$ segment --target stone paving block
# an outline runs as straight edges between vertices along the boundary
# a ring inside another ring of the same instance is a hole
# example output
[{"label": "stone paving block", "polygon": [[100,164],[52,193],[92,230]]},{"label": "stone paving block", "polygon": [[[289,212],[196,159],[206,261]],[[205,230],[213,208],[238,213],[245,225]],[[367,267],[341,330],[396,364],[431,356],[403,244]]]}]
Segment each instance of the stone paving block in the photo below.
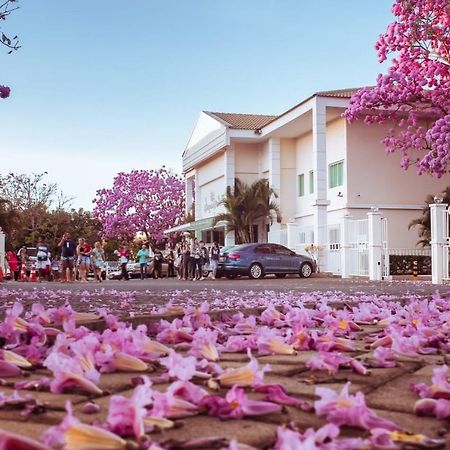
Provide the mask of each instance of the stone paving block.
[{"label": "stone paving block", "polygon": [[48,429],[48,425],[43,423],[28,422],[24,423],[20,422],[0,420],[0,429],[1,429],[24,436],[38,440],[40,440],[43,433]]},{"label": "stone paving block", "polygon": [[197,416],[176,421],[183,424],[180,428],[165,430],[160,433],[150,435],[154,440],[160,442],[164,442],[171,439],[182,440],[212,436],[219,436],[229,439],[236,438],[240,443],[244,443],[248,445],[259,446],[266,445],[274,440],[277,426],[273,424],[250,419],[222,421],[208,416]]},{"label": "stone paving block", "polygon": [[[314,384],[307,384],[301,381],[303,374],[297,376],[285,377],[269,373],[264,376],[265,383],[270,384],[281,384],[289,394],[303,398],[307,397],[309,399],[315,397],[315,391],[316,387],[325,387],[339,391],[342,389],[343,385],[342,380],[334,382]],[[363,391],[367,387],[360,383],[352,383],[350,387],[350,392],[355,393],[358,391]]]},{"label": "stone paving block", "polygon": [[47,426],[58,425],[64,417],[65,413],[61,411],[54,411],[48,410],[42,413],[38,414],[31,414],[27,416],[23,415],[21,410],[4,409],[0,409],[0,421],[12,421],[17,422],[22,424],[33,423],[46,424]]},{"label": "stone paving block", "polygon": [[[61,410],[65,409],[65,405],[66,401],[70,401],[75,404],[85,401],[90,397],[81,393],[72,393],[54,394],[50,392],[44,391],[39,391],[21,390],[17,392],[22,396],[25,397],[29,395],[38,401],[45,404],[49,408],[57,410]],[[0,390],[7,395],[11,395],[14,393],[14,389],[10,388],[2,387]]]},{"label": "stone paving block", "polygon": [[445,421],[441,421],[428,417],[419,417],[412,414],[400,413],[402,412],[389,411],[378,409],[373,410],[381,417],[391,420],[399,425],[403,431],[406,431],[412,433],[419,433],[434,437],[441,436],[450,431],[450,427],[449,423]]},{"label": "stone paving block", "polygon": [[430,377],[428,374],[422,375],[416,372],[414,373],[405,375],[397,378],[383,385],[381,385],[375,390],[366,396],[367,403],[370,407],[408,413],[412,413],[415,402],[420,398],[409,389],[410,383],[430,383]]}]

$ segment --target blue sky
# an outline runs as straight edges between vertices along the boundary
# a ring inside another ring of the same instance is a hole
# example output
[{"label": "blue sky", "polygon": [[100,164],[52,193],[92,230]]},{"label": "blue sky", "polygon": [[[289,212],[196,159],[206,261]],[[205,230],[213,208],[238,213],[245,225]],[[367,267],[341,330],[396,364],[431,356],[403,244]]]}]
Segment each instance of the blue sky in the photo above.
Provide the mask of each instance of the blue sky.
[{"label": "blue sky", "polygon": [[386,68],[378,64],[373,46],[378,36],[392,20],[390,9],[392,0],[320,0],[315,2],[302,0],[159,0],[73,2],[57,0],[20,0],[21,9],[2,24],[3,31],[19,35],[23,48],[10,55],[0,47],[0,82],[13,88],[10,99],[0,102],[0,173],[11,171],[26,173],[48,171],[50,180],[56,181],[67,194],[75,196],[74,206],[90,209],[96,189],[111,185],[115,173],[136,168],[155,168],[164,164],[181,172],[181,155],[200,110],[277,114],[282,112],[316,91],[373,84],[377,74]]}]

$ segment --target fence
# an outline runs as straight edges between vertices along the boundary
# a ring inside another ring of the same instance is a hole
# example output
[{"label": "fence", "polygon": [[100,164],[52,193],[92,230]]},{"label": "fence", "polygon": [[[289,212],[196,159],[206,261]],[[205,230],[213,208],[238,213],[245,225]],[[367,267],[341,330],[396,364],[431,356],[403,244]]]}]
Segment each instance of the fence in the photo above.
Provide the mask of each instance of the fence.
[{"label": "fence", "polygon": [[348,220],[348,238],[349,254],[350,258],[349,263],[349,274],[355,276],[369,276],[369,265],[368,242],[368,219]]}]

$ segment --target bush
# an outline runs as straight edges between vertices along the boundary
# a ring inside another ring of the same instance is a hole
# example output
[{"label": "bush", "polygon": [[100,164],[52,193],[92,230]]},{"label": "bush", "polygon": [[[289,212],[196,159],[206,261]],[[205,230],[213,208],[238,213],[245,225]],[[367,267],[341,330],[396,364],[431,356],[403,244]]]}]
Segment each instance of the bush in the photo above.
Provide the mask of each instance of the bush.
[{"label": "bush", "polygon": [[413,275],[413,267],[414,261],[417,261],[418,267],[418,275],[431,275],[431,257],[422,255],[418,256],[413,256],[409,255],[405,256],[394,255],[390,255],[389,258],[390,271],[390,275]]}]

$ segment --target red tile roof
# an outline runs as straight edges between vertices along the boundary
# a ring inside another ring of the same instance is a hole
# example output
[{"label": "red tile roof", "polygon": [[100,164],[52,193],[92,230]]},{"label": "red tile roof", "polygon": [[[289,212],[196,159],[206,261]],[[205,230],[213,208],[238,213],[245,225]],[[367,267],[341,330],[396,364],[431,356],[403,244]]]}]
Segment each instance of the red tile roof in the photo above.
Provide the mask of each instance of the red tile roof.
[{"label": "red tile roof", "polygon": [[255,130],[259,129],[263,127],[278,116],[272,115],[246,114],[234,113],[210,112],[204,111],[209,115],[219,119],[223,122],[226,122],[230,128],[235,129],[251,130]]},{"label": "red tile roof", "polygon": [[347,88],[349,89],[344,89],[325,91],[320,91],[315,93],[314,96],[331,97],[345,98],[349,98],[353,96],[356,92],[360,90],[362,88]]}]

